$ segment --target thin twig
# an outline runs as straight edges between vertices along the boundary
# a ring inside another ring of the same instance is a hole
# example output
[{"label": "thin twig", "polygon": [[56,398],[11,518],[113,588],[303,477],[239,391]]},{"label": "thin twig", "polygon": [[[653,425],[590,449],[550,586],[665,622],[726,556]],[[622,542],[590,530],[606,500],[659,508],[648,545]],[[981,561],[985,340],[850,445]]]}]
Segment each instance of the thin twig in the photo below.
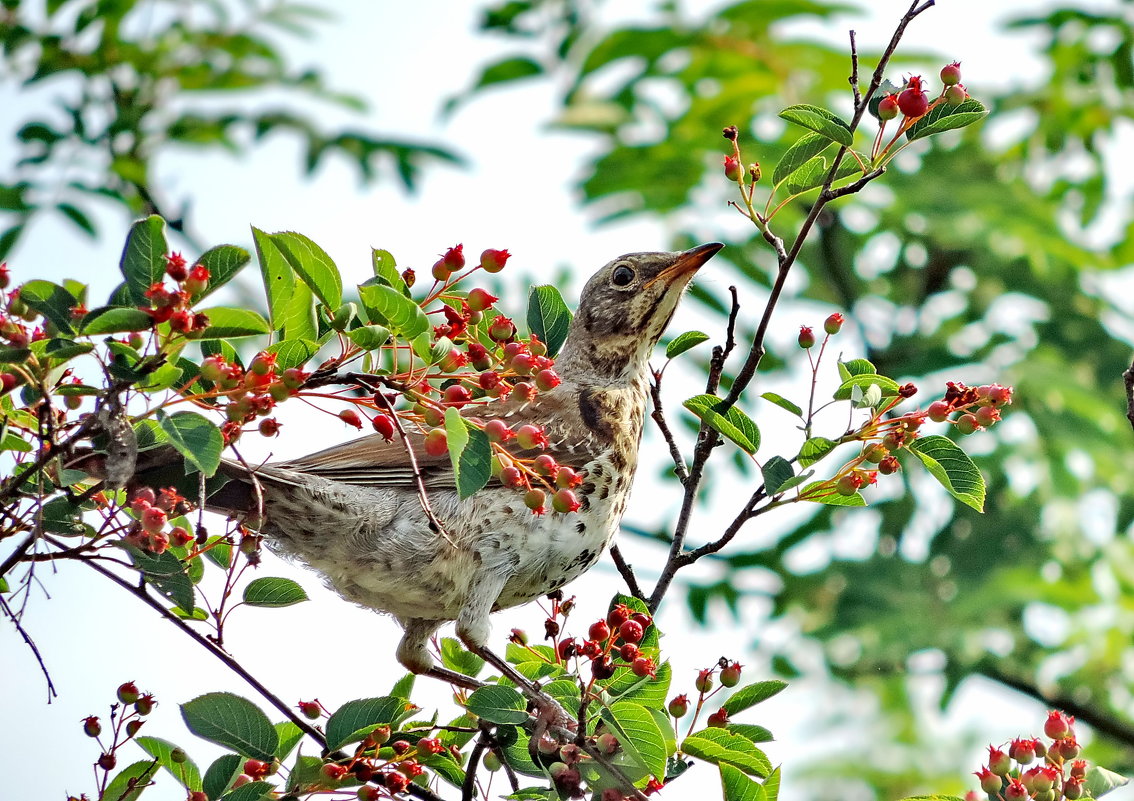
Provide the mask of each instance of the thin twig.
[{"label": "thin twig", "polygon": [[38,663],[47,683],[48,697],[47,703],[51,703],[53,697],[58,697],[58,693],[53,683],[40,651],[33,640],[23,627],[18,617],[11,609],[4,598],[0,595],[0,608],[11,621],[32,652]]},{"label": "thin twig", "polygon": [[641,600],[646,601],[647,599],[645,594],[638,582],[632,567],[625,559],[617,545],[612,545],[610,549],[610,553],[617,569],[624,579],[631,594]]},{"label": "thin twig", "polygon": [[858,55],[856,43],[856,32],[850,29],[849,33],[851,64],[851,74],[849,77],[849,82],[852,89],[854,100],[854,107],[856,111],[862,102],[861,93],[859,87],[859,68]]},{"label": "thin twig", "polygon": [[[482,754],[489,747],[490,737],[487,727],[482,729],[480,734],[469,756],[465,769],[465,776],[462,786],[462,801],[472,801],[476,790],[475,778]],[[488,725],[482,723],[482,727]]]},{"label": "thin twig", "polygon": [[[1134,362],[1123,374],[1123,378],[1127,399],[1127,417],[1134,428]],[[0,576],[4,572],[0,570]]]},{"label": "thin twig", "polygon": [[674,472],[683,484],[689,475],[680,449],[664,415],[663,403],[661,395],[661,388],[662,372],[655,372],[650,387],[650,392],[653,409],[651,413],[651,418],[659,429],[667,446],[674,465]]}]

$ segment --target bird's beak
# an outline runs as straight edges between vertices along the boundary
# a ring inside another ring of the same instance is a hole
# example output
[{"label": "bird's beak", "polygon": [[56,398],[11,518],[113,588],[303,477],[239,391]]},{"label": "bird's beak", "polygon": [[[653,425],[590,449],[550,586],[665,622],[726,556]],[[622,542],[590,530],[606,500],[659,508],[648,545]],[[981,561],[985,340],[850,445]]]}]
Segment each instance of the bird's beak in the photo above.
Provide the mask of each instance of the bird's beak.
[{"label": "bird's beak", "polygon": [[660,279],[668,285],[674,284],[680,279],[688,280],[693,273],[724,247],[722,243],[713,242],[694,247],[679,254],[673,264],[662,271],[646,284],[647,287]]}]

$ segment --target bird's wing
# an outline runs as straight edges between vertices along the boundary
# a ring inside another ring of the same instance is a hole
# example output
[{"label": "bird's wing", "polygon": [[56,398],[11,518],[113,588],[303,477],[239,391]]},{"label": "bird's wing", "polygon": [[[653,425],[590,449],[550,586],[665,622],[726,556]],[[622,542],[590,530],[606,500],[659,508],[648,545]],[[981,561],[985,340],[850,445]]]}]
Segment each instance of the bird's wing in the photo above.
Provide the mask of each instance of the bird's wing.
[{"label": "bird's wing", "polygon": [[[266,466],[268,472],[275,468],[313,475],[349,484],[378,488],[415,487],[414,471],[405,445],[398,436],[388,442],[379,435],[371,435],[340,444],[312,454],[283,462],[276,462]],[[426,453],[423,446],[424,435],[408,430],[407,436],[424,483],[428,487],[442,488],[456,486],[448,454],[433,456]]]}]

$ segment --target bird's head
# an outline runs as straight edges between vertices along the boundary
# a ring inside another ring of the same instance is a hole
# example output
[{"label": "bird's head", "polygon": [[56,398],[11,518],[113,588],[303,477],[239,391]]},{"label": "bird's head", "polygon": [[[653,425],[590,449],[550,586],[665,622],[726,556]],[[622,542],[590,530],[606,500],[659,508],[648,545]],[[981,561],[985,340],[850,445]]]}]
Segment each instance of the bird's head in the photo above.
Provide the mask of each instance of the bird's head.
[{"label": "bird's head", "polygon": [[682,252],[648,252],[625,254],[605,264],[585,285],[563,349],[556,361],[561,374],[579,378],[621,381],[635,376],[645,367],[650,354],[668,325],[681,296],[695,272],[724,246],[719,243],[708,243]]}]

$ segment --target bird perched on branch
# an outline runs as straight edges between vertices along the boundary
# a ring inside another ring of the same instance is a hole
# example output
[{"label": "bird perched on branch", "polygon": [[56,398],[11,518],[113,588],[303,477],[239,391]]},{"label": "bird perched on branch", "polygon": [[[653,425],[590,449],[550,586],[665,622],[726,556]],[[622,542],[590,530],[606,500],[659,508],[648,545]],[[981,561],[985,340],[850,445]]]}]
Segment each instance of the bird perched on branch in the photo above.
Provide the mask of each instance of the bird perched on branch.
[{"label": "bird perched on branch", "polygon": [[[208,507],[243,516],[262,508],[263,520],[250,520],[277,550],[296,556],[323,575],[329,586],[354,603],[392,614],[405,630],[396,657],[409,670],[467,683],[468,679],[435,666],[426,643],[444,622],[455,620],[457,634],[466,646],[508,674],[511,669],[487,649],[492,611],[518,605],[558,589],[593,566],[618,530],[634,476],[647,401],[650,357],[694,272],[723,247],[715,242],[684,251],[625,254],[603,266],[587,283],[555,367],[562,383],[529,401],[513,398],[462,410],[481,421],[497,417],[514,427],[529,423],[542,425],[550,444],[545,452],[582,473],[577,513],[534,516],[518,492],[494,482],[465,500],[459,499],[448,455],[429,456],[419,432],[406,432],[417,462],[416,473],[404,442],[372,435],[296,459],[250,469],[227,461],[222,468],[231,481],[209,499]],[[442,532],[437,530],[419,495],[419,477]]]}]

